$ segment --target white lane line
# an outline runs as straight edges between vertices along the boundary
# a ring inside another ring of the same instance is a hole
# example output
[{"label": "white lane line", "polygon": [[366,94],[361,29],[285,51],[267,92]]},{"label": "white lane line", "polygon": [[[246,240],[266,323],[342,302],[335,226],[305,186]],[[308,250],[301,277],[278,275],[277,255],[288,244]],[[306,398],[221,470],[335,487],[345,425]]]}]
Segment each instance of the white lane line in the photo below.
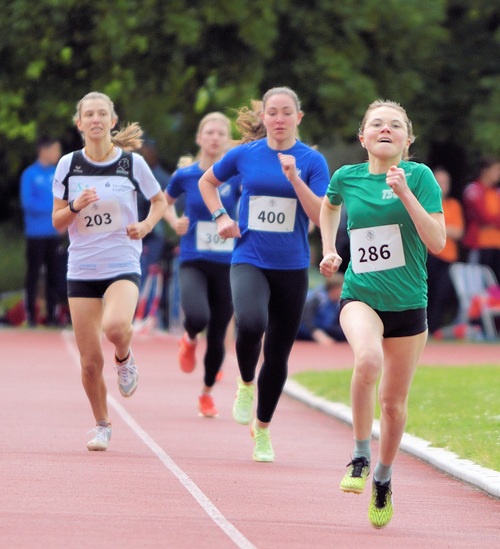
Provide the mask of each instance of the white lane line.
[{"label": "white lane line", "polygon": [[[192,496],[210,518],[231,540],[239,549],[256,549],[254,545],[236,528],[232,525],[196,484],[172,459],[140,426],[133,418],[112,395],[108,394],[108,402],[132,430],[160,460],[171,473],[179,480],[182,485]],[[63,331],[62,335],[69,353],[76,359],[76,364],[80,369],[80,362],[78,353],[68,331]]]}]

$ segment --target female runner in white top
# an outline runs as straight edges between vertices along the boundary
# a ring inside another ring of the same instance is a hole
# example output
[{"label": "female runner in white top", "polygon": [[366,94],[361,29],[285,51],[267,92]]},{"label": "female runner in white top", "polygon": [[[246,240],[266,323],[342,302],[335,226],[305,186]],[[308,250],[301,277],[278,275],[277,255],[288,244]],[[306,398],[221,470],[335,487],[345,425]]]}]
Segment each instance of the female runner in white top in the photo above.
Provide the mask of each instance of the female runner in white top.
[{"label": "female runner in white top", "polygon": [[[104,361],[101,339],[102,332],[115,348],[115,360],[120,392],[125,397],[131,396],[137,387],[138,373],[130,345],[133,333],[132,322],[139,295],[141,241],[161,218],[166,206],[166,199],[160,187],[143,158],[136,153],[126,152],[140,147],[142,131],[137,124],[132,124],[118,132],[111,132],[118,120],[112,101],[103,93],[91,92],[78,102],[74,121],[83,138],[84,148],[64,156],[58,164],[53,184],[54,205],[53,210],[53,225],[60,231],[68,228],[70,242],[67,278],[69,307],[82,369],[82,381],[96,421],[95,437],[87,443],[88,450],[106,450],[111,436],[107,405],[107,391],[103,373]],[[144,221],[138,223],[137,192],[142,192],[151,202],[150,212]]]}]

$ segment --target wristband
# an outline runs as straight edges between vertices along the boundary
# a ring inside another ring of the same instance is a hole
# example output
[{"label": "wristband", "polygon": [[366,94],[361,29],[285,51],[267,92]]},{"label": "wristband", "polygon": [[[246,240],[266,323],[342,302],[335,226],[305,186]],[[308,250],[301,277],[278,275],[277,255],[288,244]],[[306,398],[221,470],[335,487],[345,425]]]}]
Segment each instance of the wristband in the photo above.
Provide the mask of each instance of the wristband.
[{"label": "wristband", "polygon": [[74,204],[75,200],[70,200],[72,201],[69,201],[68,205],[71,212],[75,213],[75,214],[80,212],[82,210],[78,210],[74,208]]},{"label": "wristband", "polygon": [[227,214],[227,211],[223,208],[219,208],[212,213],[212,220],[214,221],[224,214]]}]

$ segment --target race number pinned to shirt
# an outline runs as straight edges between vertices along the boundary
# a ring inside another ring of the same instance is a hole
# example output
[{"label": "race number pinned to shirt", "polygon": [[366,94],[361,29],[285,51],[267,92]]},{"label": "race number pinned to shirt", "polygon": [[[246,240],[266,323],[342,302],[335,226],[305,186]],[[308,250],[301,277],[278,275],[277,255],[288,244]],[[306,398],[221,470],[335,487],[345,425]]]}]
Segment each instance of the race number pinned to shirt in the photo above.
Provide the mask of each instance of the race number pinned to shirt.
[{"label": "race number pinned to shirt", "polygon": [[77,227],[79,234],[91,234],[117,231],[122,228],[122,218],[120,204],[117,200],[111,199],[109,200],[99,200],[89,205],[80,211],[76,218]]},{"label": "race number pinned to shirt", "polygon": [[294,228],[297,205],[297,199],[290,198],[263,196],[251,196],[249,202],[249,213],[248,228],[252,230],[271,232],[293,232]]},{"label": "race number pinned to shirt", "polygon": [[387,270],[405,266],[405,260],[402,240],[400,228],[398,224],[387,225],[350,230],[352,268],[355,273],[363,273]]},{"label": "race number pinned to shirt", "polygon": [[211,221],[198,221],[196,225],[196,248],[200,251],[223,252],[232,252],[234,245],[234,238],[225,239],[220,236],[217,231],[217,225]]}]

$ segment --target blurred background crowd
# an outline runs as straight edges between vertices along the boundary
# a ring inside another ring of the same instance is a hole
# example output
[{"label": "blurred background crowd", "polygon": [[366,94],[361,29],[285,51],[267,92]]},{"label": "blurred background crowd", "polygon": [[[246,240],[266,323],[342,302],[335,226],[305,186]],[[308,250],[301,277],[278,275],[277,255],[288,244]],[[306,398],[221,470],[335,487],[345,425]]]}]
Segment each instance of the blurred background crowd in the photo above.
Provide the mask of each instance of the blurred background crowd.
[{"label": "blurred background crowd", "polygon": [[[318,148],[328,160],[331,174],[338,166],[362,161],[355,134],[366,106],[378,96],[403,103],[410,113],[417,135],[412,159],[431,166],[443,191],[448,237],[448,247],[437,257],[429,255],[429,328],[434,337],[471,337],[497,335],[484,329],[483,307],[495,312],[499,298],[495,289],[500,275],[500,5],[486,0],[422,0],[418,2],[350,0],[339,3],[318,1],[270,0],[249,3],[242,0],[195,2],[184,0],[107,3],[102,1],[68,0],[63,3],[45,0],[3,1],[0,38],[2,69],[0,76],[0,187],[3,205],[0,211],[0,312],[6,322],[56,325],[69,323],[65,299],[64,277],[67,237],[55,233],[44,217],[52,206],[49,194],[37,195],[37,182],[50,179],[59,156],[82,145],[71,119],[77,99],[95,88],[113,98],[121,120],[138,121],[147,133],[142,152],[164,189],[180,158],[197,150],[193,138],[199,119],[208,111],[221,111],[234,121],[236,109],[261,96],[263,91],[275,85],[289,85],[300,95],[305,116],[301,125],[301,140]],[[180,321],[176,286],[176,235],[163,223],[145,240],[143,257],[144,285],[151,266],[160,266],[163,278],[157,324],[166,330]],[[465,277],[449,268],[456,263],[487,265],[495,278],[488,278],[482,300],[469,300],[467,308],[456,290]],[[312,230],[310,236],[313,252],[311,290],[323,284],[316,272],[320,249],[318,230]],[[348,247],[340,234],[339,247],[347,265]],[[153,267],[151,293],[159,280]]]}]

